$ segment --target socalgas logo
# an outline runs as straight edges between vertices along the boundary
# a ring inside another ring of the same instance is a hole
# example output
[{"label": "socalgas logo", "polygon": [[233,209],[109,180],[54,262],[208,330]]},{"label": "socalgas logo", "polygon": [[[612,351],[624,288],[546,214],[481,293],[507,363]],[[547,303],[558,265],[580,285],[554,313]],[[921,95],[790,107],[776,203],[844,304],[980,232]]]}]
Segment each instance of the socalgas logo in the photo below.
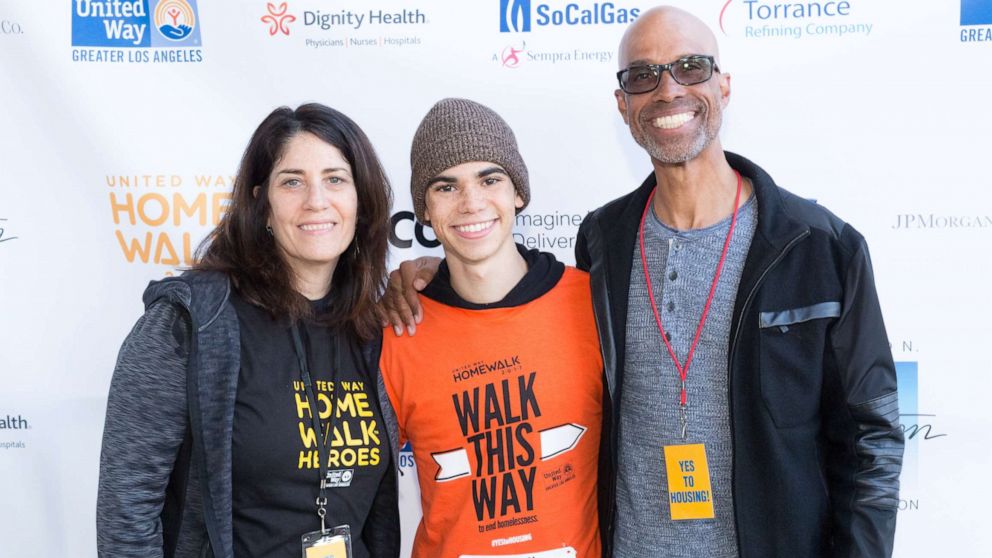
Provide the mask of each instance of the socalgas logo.
[{"label": "socalgas logo", "polygon": [[843,0],[811,1],[799,3],[779,2],[772,0],[726,0],[719,14],[720,29],[724,34],[751,39],[775,39],[780,38],[799,39],[817,37],[823,38],[860,37],[870,36],[874,28],[874,23],[858,17],[857,5],[861,0]]},{"label": "socalgas logo", "polygon": [[72,41],[74,61],[99,62],[202,62],[201,39],[196,0],[72,0]]},{"label": "socalgas logo", "polygon": [[556,2],[552,5],[548,3],[533,3],[529,0],[500,0],[500,33],[523,32],[531,32],[534,27],[548,27],[629,24],[640,15],[640,8],[629,8],[613,2]]},{"label": "socalgas logo", "polygon": [[960,25],[961,25],[960,42],[986,42],[992,45],[992,0],[961,0]]}]

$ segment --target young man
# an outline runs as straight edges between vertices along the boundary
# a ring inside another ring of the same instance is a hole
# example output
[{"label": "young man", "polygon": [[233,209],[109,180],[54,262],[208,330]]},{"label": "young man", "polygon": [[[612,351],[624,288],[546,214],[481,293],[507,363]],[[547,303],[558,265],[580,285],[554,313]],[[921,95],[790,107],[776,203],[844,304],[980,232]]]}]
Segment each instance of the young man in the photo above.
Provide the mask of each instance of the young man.
[{"label": "young man", "polygon": [[444,99],[435,105],[420,124],[413,140],[411,192],[417,218],[432,227],[446,254],[438,273],[424,291],[422,332],[414,338],[385,335],[381,364],[385,390],[396,415],[401,442],[412,442],[422,496],[423,517],[414,542],[413,556],[439,558],[527,555],[537,558],[598,557],[601,553],[597,514],[596,487],[603,398],[602,367],[588,275],[555,260],[551,254],[525,250],[511,240],[515,214],[526,206],[530,195],[527,172],[508,124],[489,108],[465,99]]}]

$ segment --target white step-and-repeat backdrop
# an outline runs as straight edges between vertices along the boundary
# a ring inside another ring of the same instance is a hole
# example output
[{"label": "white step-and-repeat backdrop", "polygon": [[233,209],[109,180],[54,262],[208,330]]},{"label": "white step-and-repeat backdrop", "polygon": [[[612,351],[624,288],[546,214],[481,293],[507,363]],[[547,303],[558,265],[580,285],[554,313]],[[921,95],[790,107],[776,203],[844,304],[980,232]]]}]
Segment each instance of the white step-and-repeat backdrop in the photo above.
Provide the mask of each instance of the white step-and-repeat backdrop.
[{"label": "white step-and-repeat backdrop", "polygon": [[[614,106],[616,47],[626,23],[652,3],[638,0],[293,0],[271,3],[261,0],[0,0],[0,556],[95,556],[94,509],[100,443],[108,385],[119,345],[142,310],[140,295],[146,284],[190,264],[191,252],[225,210],[239,157],[257,123],[276,106],[318,101],[343,110],[365,129],[379,151],[396,190],[391,262],[438,250],[431,231],[413,223],[408,189],[410,140],[421,117],[438,98],[470,97],[497,109],[514,128],[532,176],[533,202],[517,223],[517,240],[572,262],[576,227],[587,211],[634,188],[651,169],[646,156],[632,141]],[[721,41],[723,69],[733,75],[733,99],[725,117],[724,145],[764,166],[783,185],[832,209],[863,232],[869,242],[899,375],[901,407],[907,435],[896,556],[989,556],[992,550],[989,430],[992,426],[990,251],[992,236],[992,110],[992,0],[836,0],[789,3],[784,0],[686,0],[677,3],[707,21]],[[411,457],[403,456],[403,503],[410,535],[418,506]]]}]

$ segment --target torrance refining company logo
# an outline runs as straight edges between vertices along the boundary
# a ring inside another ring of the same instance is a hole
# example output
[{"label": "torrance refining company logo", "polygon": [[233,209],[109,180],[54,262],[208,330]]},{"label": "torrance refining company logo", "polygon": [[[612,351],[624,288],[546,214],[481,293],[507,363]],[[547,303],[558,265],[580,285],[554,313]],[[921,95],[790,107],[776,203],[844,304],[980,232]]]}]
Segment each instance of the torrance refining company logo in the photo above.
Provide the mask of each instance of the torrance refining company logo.
[{"label": "torrance refining company logo", "polygon": [[261,22],[269,24],[268,32],[271,37],[279,33],[288,36],[290,33],[289,24],[296,21],[296,17],[288,13],[288,4],[284,2],[277,5],[270,3],[266,3],[268,14],[261,17]]},{"label": "torrance refining company logo", "polygon": [[185,63],[202,61],[201,39],[196,0],[73,0],[72,5],[72,59],[77,62],[148,63]]},{"label": "torrance refining company logo", "polygon": [[530,0],[500,0],[500,33],[532,32],[533,26],[544,27],[628,24],[639,16],[640,8],[618,7],[614,2],[556,2],[554,6],[547,3],[534,3]]},{"label": "torrance refining company logo", "polygon": [[960,42],[986,42],[992,45],[992,0],[961,0],[960,23],[961,27],[960,36]]},{"label": "torrance refining company logo", "polygon": [[724,34],[738,36],[742,33],[745,39],[766,39],[789,38],[793,39],[818,38],[839,38],[847,36],[870,36],[874,28],[874,22],[857,19],[857,4],[865,0],[840,0],[814,1],[799,3],[779,3],[775,0],[726,0],[719,13],[719,27]]}]

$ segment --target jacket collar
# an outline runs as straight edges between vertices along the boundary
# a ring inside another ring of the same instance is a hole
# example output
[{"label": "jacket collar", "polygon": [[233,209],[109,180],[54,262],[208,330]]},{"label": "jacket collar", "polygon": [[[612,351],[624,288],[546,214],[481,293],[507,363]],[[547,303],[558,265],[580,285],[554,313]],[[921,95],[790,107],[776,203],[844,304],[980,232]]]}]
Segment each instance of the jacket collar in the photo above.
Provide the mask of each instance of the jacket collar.
[{"label": "jacket collar", "polygon": [[[760,167],[742,156],[729,152],[724,152],[728,163],[752,183],[758,204],[758,219],[756,238],[760,237],[760,248],[777,252],[782,249],[796,236],[809,228],[791,217],[784,204],[781,191],[772,178]],[[617,246],[623,249],[607,251],[610,269],[618,271],[624,279],[629,276],[634,246],[637,238],[638,227],[644,207],[657,184],[655,174],[651,173],[635,191],[621,199],[622,203],[605,207],[602,214],[603,232],[608,246]],[[627,293],[622,294],[625,302]]]},{"label": "jacket collar", "polygon": [[[219,272],[196,271],[185,273],[178,277],[171,277],[158,281],[150,282],[143,295],[143,302],[146,309],[160,299],[166,299],[183,307],[189,312],[198,331],[202,331],[218,318],[227,303],[231,293],[231,285],[226,275]],[[197,289],[197,296],[193,296],[193,289]]]},{"label": "jacket collar", "polygon": [[[742,156],[725,151],[727,162],[751,182],[757,199],[758,221],[755,235],[749,250],[738,291],[732,323],[738,325],[747,295],[756,285],[762,273],[794,239],[808,232],[809,228],[791,217],[784,203],[782,193],[771,177],[760,167]],[[641,215],[648,200],[657,183],[655,175],[651,173],[634,192],[604,207],[600,212],[599,223],[606,246],[616,247],[605,252],[610,286],[609,295],[616,347],[618,369],[622,370],[625,350],[625,339],[630,277]]]}]

